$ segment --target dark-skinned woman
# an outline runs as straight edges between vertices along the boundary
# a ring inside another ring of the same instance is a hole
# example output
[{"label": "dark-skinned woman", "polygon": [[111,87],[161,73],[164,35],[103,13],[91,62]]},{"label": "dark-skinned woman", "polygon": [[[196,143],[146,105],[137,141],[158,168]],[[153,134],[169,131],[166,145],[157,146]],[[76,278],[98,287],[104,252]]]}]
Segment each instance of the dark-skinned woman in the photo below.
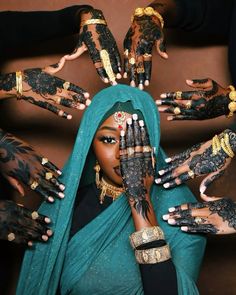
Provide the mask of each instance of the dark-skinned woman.
[{"label": "dark-skinned woman", "polygon": [[62,294],[180,294],[199,294],[195,284],[205,245],[204,237],[196,235],[187,235],[176,228],[169,227],[161,218],[169,207],[180,202],[188,202],[195,199],[186,186],[168,191],[154,184],[155,161],[158,168],[164,161],[164,154],[160,147],[159,117],[152,98],[146,93],[136,88],[122,85],[118,85],[103,90],[96,95],[83,117],[73,151],[63,171],[62,182],[66,185],[65,198],[55,204],[55,211],[45,202],[39,210],[40,214],[49,214],[54,221],[52,229],[54,234],[47,245],[37,244],[34,251],[27,251],[23,264],[17,294],[34,294],[35,290],[40,294],[54,294],[58,291]]}]

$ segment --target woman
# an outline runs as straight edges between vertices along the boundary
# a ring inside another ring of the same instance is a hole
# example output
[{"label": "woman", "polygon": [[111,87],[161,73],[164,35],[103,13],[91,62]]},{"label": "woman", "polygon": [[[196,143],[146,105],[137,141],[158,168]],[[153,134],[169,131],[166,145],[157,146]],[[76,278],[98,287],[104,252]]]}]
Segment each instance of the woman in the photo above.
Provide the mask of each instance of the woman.
[{"label": "woman", "polygon": [[[156,155],[157,169],[164,161],[164,155],[159,146],[160,135],[159,128],[159,117],[154,102],[148,94],[132,87],[122,85],[118,85],[103,90],[94,97],[91,104],[84,114],[72,154],[63,172],[63,182],[66,186],[65,199],[61,202],[57,202],[53,210],[46,203],[42,206],[41,213],[49,215],[55,224],[53,229],[54,233],[47,246],[43,245],[36,245],[36,250],[27,252],[24,261],[18,288],[18,294],[55,294],[60,280],[60,294],[144,294],[138,264],[135,260],[134,251],[129,244],[129,236],[138,229],[131,216],[135,214],[133,207],[129,207],[126,196],[123,194],[105,210],[86,225],[80,225],[80,230],[75,233],[74,228],[77,219],[76,214],[77,203],[74,211],[73,209],[78,188],[95,182],[94,165],[96,168],[96,160],[90,147],[93,141],[93,147],[96,155],[96,138],[104,120],[104,115],[118,102],[122,103],[130,100],[134,110],[142,113],[150,138],[151,145],[156,148]],[[179,294],[198,294],[195,282],[204,250],[205,241],[202,237],[183,234],[177,228],[169,228],[161,219],[162,214],[166,212],[167,208],[180,202],[195,200],[187,188],[177,188],[170,191],[166,191],[160,187],[153,186],[151,192],[152,203],[148,203],[155,208],[158,222],[165,234],[166,241],[170,246],[172,258],[176,270]],[[149,215],[152,210],[151,206],[142,220],[154,225]],[[126,171],[121,171],[127,195],[127,179]],[[124,158],[121,157],[121,170],[124,170]],[[107,178],[111,177],[108,172],[102,171]],[[117,128],[123,127],[122,123],[118,123]],[[74,215],[73,225],[71,228],[73,211]],[[114,153],[111,161],[118,156]],[[142,200],[150,201],[145,196]],[[120,151],[122,154],[122,144],[121,145]]]}]

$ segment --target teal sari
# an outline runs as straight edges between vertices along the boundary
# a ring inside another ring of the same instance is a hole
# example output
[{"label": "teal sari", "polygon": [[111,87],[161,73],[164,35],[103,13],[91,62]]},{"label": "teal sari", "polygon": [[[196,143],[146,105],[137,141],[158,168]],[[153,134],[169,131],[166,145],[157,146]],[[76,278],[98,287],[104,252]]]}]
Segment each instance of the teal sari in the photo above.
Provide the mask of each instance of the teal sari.
[{"label": "teal sari", "polygon": [[[124,85],[117,85],[100,91],[93,99],[91,104],[84,113],[78,133],[72,154],[63,170],[62,182],[66,185],[65,196],[64,200],[57,200],[54,205],[44,203],[40,209],[40,213],[50,216],[53,221],[53,228],[54,234],[48,243],[36,245],[34,250],[27,250],[24,259],[17,290],[17,295],[54,295],[60,283],[61,294],[92,295],[121,295],[144,294],[138,265],[135,260],[133,251],[129,244],[129,235],[135,231],[131,214],[125,195],[123,195],[103,212],[78,232],[69,241],[69,235],[74,203],[79,183],[88,184],[94,182],[95,177],[93,169],[96,160],[89,152],[94,135],[105,113],[117,102],[131,101],[134,108],[141,111],[147,126],[152,146],[157,148],[157,169],[163,166],[165,155],[159,145],[160,139],[160,121],[156,106],[149,94],[143,91]],[[175,189],[167,190],[154,184],[151,193],[153,203],[159,224],[164,231],[166,239],[170,246],[173,261],[176,268],[179,294],[192,295],[199,293],[195,284],[204,252],[205,246],[205,240],[202,236],[183,233],[179,228],[170,226],[162,220],[162,215],[166,213],[169,207],[182,203],[195,201],[194,197],[188,188],[183,185]]]}]

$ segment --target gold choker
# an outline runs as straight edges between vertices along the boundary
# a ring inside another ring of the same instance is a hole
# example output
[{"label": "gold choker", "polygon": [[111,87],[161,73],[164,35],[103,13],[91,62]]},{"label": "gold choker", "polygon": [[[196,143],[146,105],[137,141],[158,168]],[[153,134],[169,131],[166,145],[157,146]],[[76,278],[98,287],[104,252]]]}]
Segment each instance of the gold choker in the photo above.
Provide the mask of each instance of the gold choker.
[{"label": "gold choker", "polygon": [[102,204],[106,195],[112,198],[114,202],[120,195],[120,194],[124,192],[124,188],[122,187],[119,188],[107,183],[104,179],[103,176],[100,181],[96,184],[98,189],[101,189],[101,193],[99,197],[100,203],[101,204]]}]

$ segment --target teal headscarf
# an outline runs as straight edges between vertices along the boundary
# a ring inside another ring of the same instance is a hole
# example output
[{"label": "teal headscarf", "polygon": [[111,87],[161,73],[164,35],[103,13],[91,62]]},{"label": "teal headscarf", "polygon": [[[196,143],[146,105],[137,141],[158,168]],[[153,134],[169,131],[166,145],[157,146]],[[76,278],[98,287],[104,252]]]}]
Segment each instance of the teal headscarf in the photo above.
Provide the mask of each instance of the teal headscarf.
[{"label": "teal headscarf", "polygon": [[[65,196],[64,200],[58,200],[53,205],[45,203],[41,206],[40,213],[50,216],[53,221],[53,228],[54,234],[47,244],[37,244],[34,250],[27,250],[25,255],[17,291],[17,295],[52,295],[56,293],[61,275],[61,294],[77,294],[70,287],[77,283],[73,281],[74,275],[81,277],[81,284],[86,284],[87,291],[78,294],[126,295],[137,294],[143,294],[141,280],[135,281],[138,286],[137,291],[123,293],[115,288],[106,290],[105,285],[102,292],[95,291],[99,282],[92,279],[92,275],[86,276],[87,269],[91,270],[94,260],[98,264],[105,264],[107,257],[103,255],[113,250],[111,267],[115,268],[120,262],[121,257],[117,257],[115,251],[109,245],[117,242],[124,247],[123,256],[127,255],[126,262],[123,266],[123,275],[129,273],[130,269],[137,267],[132,251],[128,243],[128,236],[134,229],[128,203],[124,194],[107,209],[80,231],[69,241],[69,234],[74,203],[78,187],[84,170],[83,177],[86,182],[90,183],[92,165],[84,168],[93,138],[100,123],[105,114],[118,102],[131,101],[134,108],[142,112],[150,137],[151,145],[157,149],[156,160],[158,169],[163,166],[165,155],[159,146],[160,138],[160,121],[156,106],[149,94],[143,91],[124,85],[117,85],[102,90],[94,97],[91,104],[84,113],[72,153],[63,171],[62,182],[66,185]],[[159,223],[171,248],[172,258],[176,268],[179,294],[193,295],[198,293],[195,283],[205,248],[205,240],[202,236],[182,233],[179,228],[172,227],[162,221],[162,215],[166,213],[169,207],[182,203],[196,201],[188,188],[183,185],[175,189],[165,190],[161,186],[153,185],[152,194],[152,200]],[[109,278],[105,277],[109,286]],[[103,257],[99,263],[98,257]],[[101,279],[101,284],[105,281]]]}]

